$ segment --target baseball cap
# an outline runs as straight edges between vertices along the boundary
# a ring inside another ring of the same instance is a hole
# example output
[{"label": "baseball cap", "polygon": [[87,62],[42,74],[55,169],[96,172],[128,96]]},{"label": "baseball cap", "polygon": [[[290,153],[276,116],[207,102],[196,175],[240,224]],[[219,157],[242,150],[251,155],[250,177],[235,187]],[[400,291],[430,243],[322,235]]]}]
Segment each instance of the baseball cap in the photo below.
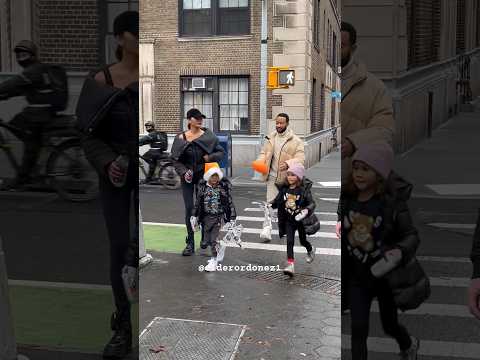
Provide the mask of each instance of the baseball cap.
[{"label": "baseball cap", "polygon": [[206,116],[201,113],[198,109],[194,108],[191,108],[187,113],[187,119],[193,118],[192,117],[197,119],[201,118],[206,119]]}]

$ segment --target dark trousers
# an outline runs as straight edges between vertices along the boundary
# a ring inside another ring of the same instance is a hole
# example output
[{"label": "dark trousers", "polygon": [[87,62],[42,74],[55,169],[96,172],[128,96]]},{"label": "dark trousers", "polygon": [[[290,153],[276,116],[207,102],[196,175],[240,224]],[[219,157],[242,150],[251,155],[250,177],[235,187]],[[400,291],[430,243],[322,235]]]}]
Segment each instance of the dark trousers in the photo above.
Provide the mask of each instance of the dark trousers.
[{"label": "dark trousers", "polygon": [[365,287],[357,282],[349,281],[348,288],[348,293],[351,318],[351,346],[352,360],[364,360],[368,359],[367,341],[369,330],[369,320],[372,301],[375,296],[377,296],[382,326],[386,334],[394,338],[399,345],[401,350],[407,350],[411,345],[411,338],[407,331],[398,321],[398,309],[394,302],[393,293],[386,282],[379,280],[375,280],[374,285],[370,287]]},{"label": "dark trousers", "polygon": [[[126,320],[130,321],[130,305],[125,290],[121,274],[123,268],[129,261],[129,265],[133,266],[136,260],[136,265],[138,266],[138,188],[135,182],[129,179],[126,185],[120,188],[116,188],[106,180],[102,179],[100,182],[100,192],[103,209],[110,245],[110,277],[114,298],[115,304],[120,320]],[[132,251],[136,251],[136,257],[131,257]],[[134,178],[134,174],[130,177]]]},{"label": "dark trousers", "polygon": [[309,253],[312,249],[312,245],[308,242],[304,227],[302,223],[290,219],[286,221],[286,226],[287,248],[287,258],[293,261],[294,257],[295,232],[298,230],[299,237],[301,245],[305,247]]},{"label": "dark trousers", "polygon": [[220,231],[221,227],[222,215],[210,215],[206,214],[202,222],[203,227],[203,231],[202,233],[204,241],[211,244],[212,257],[217,257],[217,241]]},{"label": "dark trousers", "polygon": [[21,129],[29,132],[29,135],[14,134],[24,142],[24,150],[21,164],[18,173],[18,180],[21,182],[25,182],[31,174],[38,160],[42,144],[42,134],[46,125],[47,125],[53,121],[53,113],[48,109],[39,108],[37,109],[27,108],[15,116],[10,123],[12,125]]},{"label": "dark trousers", "polygon": [[[190,219],[193,214],[194,206],[195,199],[197,191],[197,185],[201,178],[201,175],[195,175],[193,179],[192,183],[186,183],[182,178],[182,191],[185,209],[185,222],[187,229],[187,234],[186,243],[194,249],[194,232],[191,226]],[[203,231],[202,233],[202,239],[203,237]]]}]

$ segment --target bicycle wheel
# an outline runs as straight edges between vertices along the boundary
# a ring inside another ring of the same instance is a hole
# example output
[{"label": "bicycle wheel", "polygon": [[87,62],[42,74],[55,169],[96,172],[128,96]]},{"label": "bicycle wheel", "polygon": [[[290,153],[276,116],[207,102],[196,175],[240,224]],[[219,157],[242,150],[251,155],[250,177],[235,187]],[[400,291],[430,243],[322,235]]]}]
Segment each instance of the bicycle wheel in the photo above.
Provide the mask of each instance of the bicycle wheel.
[{"label": "bicycle wheel", "polygon": [[79,140],[75,139],[64,142],[55,147],[48,159],[46,170],[51,185],[63,199],[74,202],[81,202],[93,200],[98,196],[99,188],[98,175],[86,158]]},{"label": "bicycle wheel", "polygon": [[169,163],[159,168],[158,173],[158,179],[164,187],[170,190],[174,190],[179,188],[181,184],[181,181],[179,176],[176,171],[174,166],[170,163]]}]

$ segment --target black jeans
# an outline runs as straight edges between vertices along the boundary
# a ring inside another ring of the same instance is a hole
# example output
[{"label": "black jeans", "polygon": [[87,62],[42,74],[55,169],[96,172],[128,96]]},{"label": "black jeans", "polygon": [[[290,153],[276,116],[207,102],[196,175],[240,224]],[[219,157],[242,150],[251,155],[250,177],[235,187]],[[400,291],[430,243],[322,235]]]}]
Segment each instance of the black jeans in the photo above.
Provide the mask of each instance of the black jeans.
[{"label": "black jeans", "polygon": [[367,341],[369,330],[369,320],[372,301],[375,296],[377,296],[382,326],[386,334],[394,338],[399,345],[401,350],[407,350],[411,345],[411,339],[409,334],[405,328],[398,322],[398,309],[394,302],[393,294],[387,283],[381,280],[375,280],[372,287],[363,286],[358,281],[349,281],[348,288],[348,293],[351,318],[351,346],[352,360],[364,360],[368,359]]},{"label": "black jeans", "polygon": [[211,245],[212,256],[217,258],[217,240],[220,232],[222,219],[222,215],[210,215],[206,214],[203,220],[203,228],[202,235],[205,241]]},{"label": "black jeans", "polygon": [[307,238],[303,224],[294,220],[288,219],[286,222],[287,249],[287,257],[290,261],[294,259],[294,254],[295,232],[298,230],[300,242],[302,246],[304,246],[309,253],[312,249],[312,245],[308,242]]},{"label": "black jeans", "polygon": [[[137,259],[129,259],[130,265],[138,264],[138,187],[135,182],[135,176],[132,174],[133,181],[129,179],[126,185],[120,188],[116,188],[105,179],[100,180],[100,192],[103,209],[110,245],[110,277],[114,298],[115,304],[120,320],[126,320],[130,321],[130,305],[125,290],[121,274],[123,268],[127,263],[129,253],[131,254],[132,248],[136,248]],[[136,179],[138,181],[138,175]]]},{"label": "black jeans", "polygon": [[[187,234],[186,243],[194,249],[194,232],[191,226],[190,218],[193,214],[194,206],[197,190],[197,185],[201,178],[202,178],[203,174],[195,174],[191,183],[187,183],[182,177],[182,191],[185,209],[185,222],[187,229]],[[203,233],[202,236],[203,239]]]}]

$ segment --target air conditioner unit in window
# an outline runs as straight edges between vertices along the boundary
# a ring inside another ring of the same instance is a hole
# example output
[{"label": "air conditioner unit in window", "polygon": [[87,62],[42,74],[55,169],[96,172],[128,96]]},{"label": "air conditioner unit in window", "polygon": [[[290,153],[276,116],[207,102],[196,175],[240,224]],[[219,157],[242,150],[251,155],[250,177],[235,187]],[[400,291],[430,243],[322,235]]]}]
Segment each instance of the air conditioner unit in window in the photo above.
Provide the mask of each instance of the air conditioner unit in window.
[{"label": "air conditioner unit in window", "polygon": [[192,78],[192,89],[205,89],[206,87],[206,79],[204,78]]}]

